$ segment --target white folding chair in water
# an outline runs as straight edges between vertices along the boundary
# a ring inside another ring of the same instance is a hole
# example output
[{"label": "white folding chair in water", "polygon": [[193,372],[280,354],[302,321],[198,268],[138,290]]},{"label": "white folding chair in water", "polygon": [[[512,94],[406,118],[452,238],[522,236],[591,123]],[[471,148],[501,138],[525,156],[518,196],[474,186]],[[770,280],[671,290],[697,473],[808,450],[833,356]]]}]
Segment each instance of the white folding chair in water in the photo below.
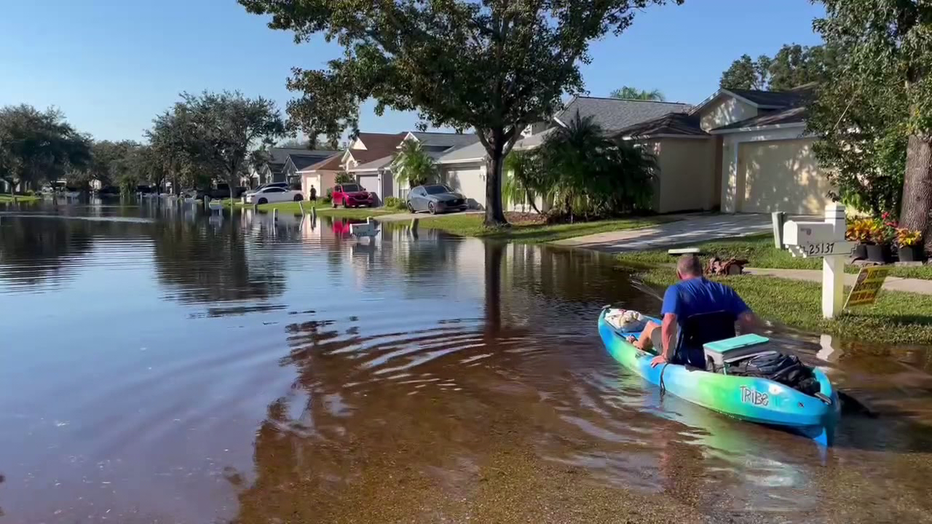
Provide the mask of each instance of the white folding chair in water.
[{"label": "white folding chair in water", "polygon": [[350,224],[350,230],[351,234],[358,239],[366,237],[371,239],[379,232],[378,228],[378,224],[372,217],[368,217],[366,223],[362,224]]}]

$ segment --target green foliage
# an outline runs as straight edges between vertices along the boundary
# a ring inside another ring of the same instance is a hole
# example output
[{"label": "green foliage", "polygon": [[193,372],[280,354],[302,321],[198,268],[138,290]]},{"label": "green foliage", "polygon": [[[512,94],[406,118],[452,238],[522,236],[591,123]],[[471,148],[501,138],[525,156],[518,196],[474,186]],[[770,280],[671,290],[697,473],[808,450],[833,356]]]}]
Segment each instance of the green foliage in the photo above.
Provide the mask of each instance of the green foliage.
[{"label": "green foliage", "polygon": [[607,137],[591,117],[583,118],[577,115],[564,126],[559,126],[548,135],[538,151],[543,173],[538,178],[537,187],[548,187],[546,194],[553,196],[555,213],[573,219],[577,214],[587,218],[612,216],[635,211],[651,209],[652,184],[657,168],[656,159],[652,153],[631,142]]},{"label": "green foliage", "polygon": [[[340,171],[342,172],[337,173],[335,177],[335,183],[339,184],[352,183],[356,183],[356,180],[354,176],[344,171]],[[331,196],[332,189],[328,189],[328,197]]]},{"label": "green foliage", "polygon": [[838,47],[833,45],[821,46],[803,46],[794,44],[783,46],[772,58],[764,54],[754,60],[747,54],[743,55],[730,66],[722,75],[719,86],[726,89],[764,89],[776,91],[784,91],[815,82],[822,83],[830,80],[835,69],[838,57]]},{"label": "green foliage", "polygon": [[171,110],[156,120],[150,138],[155,155],[154,160],[161,165],[153,168],[154,172],[174,176],[182,170],[193,178],[206,174],[229,184],[231,192],[247,169],[251,152],[263,146],[269,147],[279,138],[286,134],[284,123],[273,101],[261,97],[250,99],[237,92],[210,93],[206,91],[200,95],[182,94],[182,99]]},{"label": "green foliage", "polygon": [[[835,73],[830,81],[821,85],[817,99],[810,107],[808,130],[822,137],[814,148],[821,164],[829,168],[830,177],[837,190],[834,196],[849,205],[873,214],[885,212],[901,213],[909,134],[927,125],[928,112],[921,109],[927,102],[928,92],[918,82],[910,81],[913,67],[923,60],[922,54],[913,57],[910,42],[917,38],[929,40],[910,22],[918,12],[906,4],[880,0],[855,0],[850,2],[825,1],[827,17],[814,24],[827,42],[826,49],[845,49],[844,53],[835,52],[831,60]],[[881,26],[895,28],[895,31],[877,30]],[[912,224],[913,229],[922,229],[926,224]],[[924,51],[926,57],[932,60],[932,51]],[[927,16],[932,13],[928,7],[922,7]]]},{"label": "green foliage", "polygon": [[137,176],[135,171],[138,167],[135,162],[137,151],[141,146],[137,142],[128,140],[117,142],[107,141],[95,141],[91,146],[92,156],[92,161],[87,171],[89,178],[100,182],[102,186],[121,185],[123,180],[129,178],[134,180]]},{"label": "green foliage", "polygon": [[614,90],[610,95],[613,98],[639,100],[661,101],[665,101],[666,99],[665,95],[658,89],[649,90],[642,90],[629,86],[624,86],[619,89]]},{"label": "green foliage", "polygon": [[391,196],[384,199],[384,207],[392,209],[404,210],[406,207],[405,201],[401,199],[396,197]]},{"label": "green foliage", "polygon": [[610,32],[619,33],[630,25],[637,9],[663,0],[607,0],[598,2],[470,0],[361,2],[346,0],[239,0],[250,12],[271,15],[271,28],[294,31],[297,41],[309,40],[318,33],[335,40],[346,50],[342,58],[329,61],[327,70],[297,70],[287,87],[303,94],[288,105],[289,114],[308,136],[326,135],[336,140],[347,127],[357,129],[360,103],[373,97],[378,115],[387,108],[418,111],[423,120],[437,127],[475,128],[489,156],[488,195],[486,221],[493,224],[505,223],[500,194],[503,161],[528,123],[548,119],[560,105],[562,95],[584,89],[579,66],[589,61],[589,42]]},{"label": "green foliage", "polygon": [[726,89],[763,89],[766,84],[766,80],[765,76],[766,70],[760,66],[759,62],[755,62],[749,55],[745,54],[733,62],[729,68],[723,73],[720,82],[720,87]]},{"label": "green foliage", "polygon": [[395,180],[400,184],[407,184],[410,188],[436,181],[439,172],[433,160],[423,149],[418,141],[412,140],[405,140],[402,144],[399,152],[395,155],[391,164],[391,168],[395,175]]},{"label": "green foliage", "polygon": [[540,161],[540,155],[533,151],[512,151],[506,159],[505,167],[507,174],[503,188],[503,197],[505,202],[513,204],[528,202],[537,213],[541,212],[536,206],[535,200],[539,196],[548,196],[550,188],[544,178],[543,166]]},{"label": "green foliage", "polygon": [[79,133],[65,121],[64,115],[56,109],[49,109],[43,112],[26,105],[0,107],[0,178],[8,183],[12,192],[18,185],[22,191],[26,184],[36,185],[42,182],[57,180],[71,173],[81,172],[89,167],[92,159],[89,138]]}]

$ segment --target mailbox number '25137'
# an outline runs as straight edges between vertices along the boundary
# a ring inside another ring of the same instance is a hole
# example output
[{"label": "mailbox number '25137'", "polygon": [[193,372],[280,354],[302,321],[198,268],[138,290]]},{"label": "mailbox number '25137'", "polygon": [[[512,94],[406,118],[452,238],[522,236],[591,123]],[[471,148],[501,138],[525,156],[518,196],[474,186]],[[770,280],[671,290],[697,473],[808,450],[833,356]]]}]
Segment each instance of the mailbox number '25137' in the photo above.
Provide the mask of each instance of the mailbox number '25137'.
[{"label": "mailbox number '25137'", "polygon": [[812,244],[809,244],[806,249],[807,254],[811,256],[816,255],[830,255],[834,253],[835,247],[835,243],[816,243]]}]

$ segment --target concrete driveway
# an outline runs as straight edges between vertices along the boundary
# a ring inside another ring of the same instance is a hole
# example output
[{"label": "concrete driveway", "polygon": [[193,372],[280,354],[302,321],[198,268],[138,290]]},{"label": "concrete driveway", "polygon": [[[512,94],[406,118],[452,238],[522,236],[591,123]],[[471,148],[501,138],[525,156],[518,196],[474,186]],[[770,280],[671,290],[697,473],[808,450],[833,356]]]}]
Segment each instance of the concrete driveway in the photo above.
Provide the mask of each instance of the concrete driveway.
[{"label": "concrete driveway", "polygon": [[744,236],[772,232],[772,219],[770,215],[754,214],[688,214],[676,216],[679,220],[643,229],[615,231],[566,239],[554,243],[560,245],[585,248],[608,252],[617,252],[656,249],[702,242],[710,240]]}]

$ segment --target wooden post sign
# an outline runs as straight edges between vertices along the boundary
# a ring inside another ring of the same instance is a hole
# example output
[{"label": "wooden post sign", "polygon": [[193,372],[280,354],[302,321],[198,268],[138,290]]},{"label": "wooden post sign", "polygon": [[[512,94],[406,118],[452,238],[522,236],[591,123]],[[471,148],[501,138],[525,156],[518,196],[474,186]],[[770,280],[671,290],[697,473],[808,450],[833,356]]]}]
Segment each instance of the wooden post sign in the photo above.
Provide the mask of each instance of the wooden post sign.
[{"label": "wooden post sign", "polygon": [[824,222],[802,222],[788,221],[784,223],[783,236],[784,244],[794,257],[823,257],[822,300],[823,318],[830,319],[843,310],[844,264],[856,245],[845,240],[846,227],[845,208],[842,204],[833,203],[826,206]]},{"label": "wooden post sign", "polygon": [[846,309],[850,307],[861,305],[866,305],[874,303],[879,292],[882,287],[885,280],[890,271],[889,267],[865,267],[860,270],[855,284],[852,288],[845,305]]}]

